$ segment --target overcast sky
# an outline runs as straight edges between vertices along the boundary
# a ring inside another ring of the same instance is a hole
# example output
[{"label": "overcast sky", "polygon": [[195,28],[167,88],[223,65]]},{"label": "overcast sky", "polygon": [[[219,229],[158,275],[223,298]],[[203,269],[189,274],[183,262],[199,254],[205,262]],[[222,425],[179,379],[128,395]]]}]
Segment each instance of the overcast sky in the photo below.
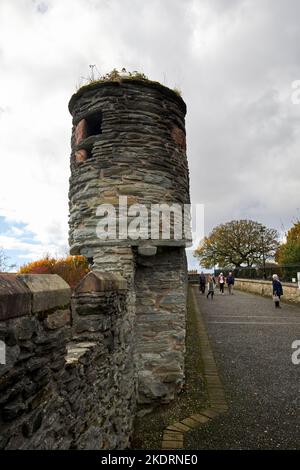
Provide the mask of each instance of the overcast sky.
[{"label": "overcast sky", "polygon": [[299,217],[300,197],[299,184],[300,104],[292,104],[292,83],[300,78],[300,0],[28,0],[0,0],[0,244],[18,265],[47,253],[60,254],[67,253],[68,188],[71,120],[67,107],[70,96],[89,74],[89,64],[95,64],[102,75],[114,68],[142,71],[150,78],[180,89],[187,104],[187,135],[192,203],[205,203],[205,229],[207,233],[217,224],[236,218],[251,218],[280,230],[288,229],[295,218]]}]

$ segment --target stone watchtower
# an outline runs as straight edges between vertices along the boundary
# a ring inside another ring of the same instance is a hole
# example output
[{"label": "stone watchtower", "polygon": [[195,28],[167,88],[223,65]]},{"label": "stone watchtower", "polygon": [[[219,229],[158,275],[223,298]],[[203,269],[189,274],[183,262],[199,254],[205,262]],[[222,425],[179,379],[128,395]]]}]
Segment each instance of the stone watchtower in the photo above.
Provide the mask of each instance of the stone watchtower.
[{"label": "stone watchtower", "polygon": [[[156,82],[126,77],[116,81],[104,80],[83,87],[70,99],[69,108],[73,118],[70,190],[70,242],[71,254],[81,254],[91,259],[94,271],[115,272],[127,278],[128,291],[127,300],[131,315],[131,329],[135,343],[135,360],[138,379],[138,395],[140,403],[150,403],[154,400],[168,402],[181,387],[184,381],[185,328],[186,304],[186,263],[185,248],[188,236],[183,221],[176,225],[180,212],[171,213],[170,219],[171,228],[169,236],[163,235],[162,221],[158,224],[153,214],[159,215],[158,205],[182,207],[189,202],[189,183],[186,153],[185,124],[186,105],[178,94]],[[138,225],[134,220],[141,212],[138,207],[143,204],[143,232],[141,237],[120,236],[131,224]],[[103,221],[104,212],[108,222],[116,226],[116,231],[105,238],[99,234],[99,222]],[[182,235],[175,235],[175,225],[179,228],[181,223]],[[104,211],[107,207],[115,207],[115,214]],[[156,226],[155,237],[151,230]]]}]

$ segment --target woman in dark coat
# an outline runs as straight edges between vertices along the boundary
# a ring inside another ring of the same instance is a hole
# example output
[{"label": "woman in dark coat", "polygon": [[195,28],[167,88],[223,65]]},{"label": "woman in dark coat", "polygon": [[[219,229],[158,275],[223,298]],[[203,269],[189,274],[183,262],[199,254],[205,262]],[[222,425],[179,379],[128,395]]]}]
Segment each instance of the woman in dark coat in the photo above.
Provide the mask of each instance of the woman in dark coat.
[{"label": "woman in dark coat", "polygon": [[273,296],[275,303],[275,307],[277,308],[281,308],[280,305],[280,299],[283,294],[283,291],[281,282],[279,280],[278,275],[275,274],[272,276],[273,280]]},{"label": "woman in dark coat", "polygon": [[205,292],[206,279],[205,275],[202,271],[199,277],[199,288],[202,294],[206,293]]}]

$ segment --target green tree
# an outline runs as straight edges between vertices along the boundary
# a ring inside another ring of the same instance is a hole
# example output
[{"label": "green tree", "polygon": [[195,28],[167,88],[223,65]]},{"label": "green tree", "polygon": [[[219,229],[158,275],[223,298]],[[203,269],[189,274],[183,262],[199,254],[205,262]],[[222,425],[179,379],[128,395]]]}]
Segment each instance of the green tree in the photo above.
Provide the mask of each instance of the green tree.
[{"label": "green tree", "polygon": [[236,267],[245,266],[249,267],[261,264],[264,256],[265,259],[273,258],[279,245],[277,240],[278,236],[277,230],[265,226],[255,221],[249,220],[234,220],[223,224],[216,226],[208,236],[204,238],[199,247],[195,250],[194,255],[198,258],[201,265],[206,268],[210,268],[217,264],[222,267]]},{"label": "green tree", "polygon": [[285,265],[290,264],[296,264],[300,263],[300,219],[289,230],[286,235],[286,242],[281,244],[278,249],[276,255],[276,261],[281,264]]}]

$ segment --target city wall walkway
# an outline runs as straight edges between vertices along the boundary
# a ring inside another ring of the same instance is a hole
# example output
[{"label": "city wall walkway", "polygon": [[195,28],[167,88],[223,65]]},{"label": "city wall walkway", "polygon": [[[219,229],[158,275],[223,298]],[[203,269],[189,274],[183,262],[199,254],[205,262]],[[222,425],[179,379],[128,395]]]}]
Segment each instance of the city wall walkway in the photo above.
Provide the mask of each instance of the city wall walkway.
[{"label": "city wall walkway", "polygon": [[232,297],[226,293],[221,296],[217,291],[213,301],[200,294],[197,286],[192,286],[199,314],[204,322],[222,382],[229,409],[227,413],[220,415],[210,422],[185,435],[185,449],[291,449],[300,448],[300,366],[292,363],[292,344],[294,340],[300,340],[300,307],[282,303],[282,309],[275,309],[273,300],[250,294],[236,291]]}]

